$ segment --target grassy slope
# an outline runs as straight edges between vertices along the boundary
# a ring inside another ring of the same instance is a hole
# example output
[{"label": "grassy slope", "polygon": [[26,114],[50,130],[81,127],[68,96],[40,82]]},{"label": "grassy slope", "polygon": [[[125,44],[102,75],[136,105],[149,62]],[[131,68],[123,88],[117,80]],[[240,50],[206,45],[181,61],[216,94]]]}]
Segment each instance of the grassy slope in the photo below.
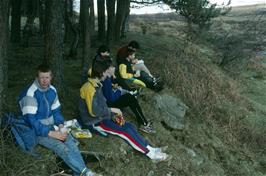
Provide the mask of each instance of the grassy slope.
[{"label": "grassy slope", "polygon": [[[185,103],[190,107],[186,118],[186,128],[181,131],[173,131],[163,127],[160,122],[162,117],[158,116],[158,110],[154,109],[152,99],[153,93],[147,90],[141,98],[140,102],[147,117],[153,120],[157,135],[144,135],[153,144],[158,146],[169,145],[168,151],[173,157],[172,161],[158,164],[152,163],[145,157],[134,151],[121,140],[113,137],[105,138],[94,135],[92,139],[81,141],[80,146],[82,150],[87,150],[102,154],[101,162],[94,162],[88,157],[88,166],[106,175],[183,175],[210,175],[266,175],[265,164],[265,146],[263,132],[265,128],[265,111],[266,97],[265,90],[266,86],[263,80],[251,77],[259,71],[253,68],[249,69],[235,62],[235,67],[227,67],[232,72],[237,72],[237,74],[229,74],[212,63],[221,51],[206,42],[200,42],[190,43],[188,47],[184,47],[184,25],[183,21],[163,20],[149,20],[149,26],[147,35],[141,35],[140,22],[145,19],[134,20],[131,27],[134,31],[129,34],[127,38],[112,47],[112,54],[121,45],[133,39],[140,42],[142,48],[138,54],[139,57],[145,58],[145,62],[151,68],[152,72],[165,78],[169,88],[163,91],[182,98]],[[15,47],[10,51],[9,66],[9,99],[8,103],[11,111],[15,111],[16,107],[15,103],[18,92],[27,84],[34,78],[34,69],[42,59],[42,47],[20,48]],[[61,100],[63,113],[67,119],[76,117],[76,100],[79,92],[80,82],[80,68],[81,62],[80,60],[66,60],[64,64],[64,71],[67,96]],[[229,27],[225,30],[230,30],[235,17],[231,15],[228,23],[224,21],[222,26]],[[131,113],[127,111],[128,120],[135,123]],[[24,175],[36,175],[30,168]],[[204,94],[212,95],[204,99]],[[47,174],[52,170],[46,169]],[[44,164],[46,160],[40,162]],[[25,171],[29,167],[25,166]],[[263,73],[264,69],[259,72]]]}]

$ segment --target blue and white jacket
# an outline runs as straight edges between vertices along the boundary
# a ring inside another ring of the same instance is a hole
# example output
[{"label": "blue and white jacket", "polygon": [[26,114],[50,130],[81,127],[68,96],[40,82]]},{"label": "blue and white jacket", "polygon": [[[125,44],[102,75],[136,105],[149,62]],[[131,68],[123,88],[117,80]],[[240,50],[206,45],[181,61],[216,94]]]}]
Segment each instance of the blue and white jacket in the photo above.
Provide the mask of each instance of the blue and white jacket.
[{"label": "blue and white jacket", "polygon": [[64,119],[61,113],[60,108],[60,104],[56,90],[52,85],[45,89],[41,88],[41,87],[36,79],[34,82],[23,91],[21,93],[19,97],[19,104],[21,112],[21,114],[25,120],[25,121],[29,123],[30,125],[34,130],[37,136],[48,136],[48,134],[50,130],[54,130],[53,125],[57,125],[62,124],[64,123]]}]

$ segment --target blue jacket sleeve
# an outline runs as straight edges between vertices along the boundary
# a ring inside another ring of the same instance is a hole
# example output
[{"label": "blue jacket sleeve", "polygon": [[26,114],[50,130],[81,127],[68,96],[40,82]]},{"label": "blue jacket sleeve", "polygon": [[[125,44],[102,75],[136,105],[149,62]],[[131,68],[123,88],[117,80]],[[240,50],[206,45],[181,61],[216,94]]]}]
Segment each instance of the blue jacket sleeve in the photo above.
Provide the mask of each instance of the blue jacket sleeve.
[{"label": "blue jacket sleeve", "polygon": [[46,125],[44,125],[38,121],[36,117],[35,119],[35,114],[27,114],[26,117],[26,121],[32,126],[35,131],[35,132],[37,135],[38,136],[42,136],[47,137],[50,130],[52,130],[52,128]]},{"label": "blue jacket sleeve", "polygon": [[64,119],[61,113],[60,102],[59,103],[58,95],[56,95],[56,97],[51,107],[52,112],[54,119],[54,121],[55,125],[59,125],[64,123]]},{"label": "blue jacket sleeve", "polygon": [[38,104],[36,99],[34,97],[26,96],[20,101],[20,105],[23,116],[27,122],[31,125],[38,137],[39,136],[48,136],[48,134],[51,129],[50,127],[39,122],[38,118],[37,117]]},{"label": "blue jacket sleeve", "polygon": [[55,125],[65,124],[64,123],[64,119],[61,113],[60,107],[52,111],[53,113],[54,121]]},{"label": "blue jacket sleeve", "polygon": [[102,83],[103,87],[102,88],[103,94],[105,97],[108,103],[111,103],[117,100],[121,95],[121,91],[119,90],[113,91],[112,86],[112,82],[111,78],[106,78]]}]

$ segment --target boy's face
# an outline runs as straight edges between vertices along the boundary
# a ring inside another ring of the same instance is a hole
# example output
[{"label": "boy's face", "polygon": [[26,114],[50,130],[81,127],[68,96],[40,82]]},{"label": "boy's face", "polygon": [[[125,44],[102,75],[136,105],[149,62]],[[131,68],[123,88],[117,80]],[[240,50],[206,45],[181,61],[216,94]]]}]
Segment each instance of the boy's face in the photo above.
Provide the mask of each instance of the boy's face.
[{"label": "boy's face", "polygon": [[109,76],[113,76],[115,72],[115,67],[111,65],[107,70],[107,71],[109,75]]},{"label": "boy's face", "polygon": [[132,54],[128,56],[131,61],[135,59],[135,53]]},{"label": "boy's face", "polygon": [[44,88],[44,89],[49,87],[51,83],[52,78],[51,71],[47,72],[39,72],[37,78],[38,81],[41,87]]}]

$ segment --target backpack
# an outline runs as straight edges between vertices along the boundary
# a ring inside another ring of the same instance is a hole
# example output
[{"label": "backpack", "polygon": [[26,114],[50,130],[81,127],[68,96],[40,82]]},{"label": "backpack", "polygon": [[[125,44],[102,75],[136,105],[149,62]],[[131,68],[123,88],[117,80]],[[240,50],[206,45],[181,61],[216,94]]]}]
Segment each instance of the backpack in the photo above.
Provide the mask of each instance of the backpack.
[{"label": "backpack", "polygon": [[16,143],[22,150],[23,151],[29,154],[34,156],[38,156],[38,155],[34,150],[34,148],[37,143],[37,137],[35,132],[26,121],[25,119],[21,117],[17,118],[15,114],[11,113],[6,113],[2,119],[1,124],[1,128],[4,128],[9,127],[12,134],[14,138]]}]

